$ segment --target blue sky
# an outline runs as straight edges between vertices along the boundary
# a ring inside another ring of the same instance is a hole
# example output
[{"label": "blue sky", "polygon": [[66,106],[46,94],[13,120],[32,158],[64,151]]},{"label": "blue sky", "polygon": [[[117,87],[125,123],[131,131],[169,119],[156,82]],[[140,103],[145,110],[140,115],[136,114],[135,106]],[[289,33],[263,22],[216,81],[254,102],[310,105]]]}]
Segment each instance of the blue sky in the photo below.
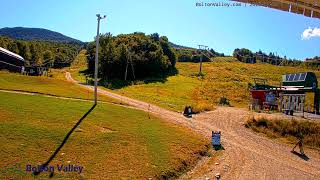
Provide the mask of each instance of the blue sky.
[{"label": "blue sky", "polygon": [[248,48],[254,51],[262,50],[266,52],[274,52],[282,56],[301,59],[308,57],[320,56],[320,36],[315,36],[308,39],[302,40],[301,36],[304,31],[310,27],[311,29],[320,28],[320,20],[262,7],[196,7],[196,2],[229,2],[221,0],[202,1],[188,0],[104,0],[57,0],[53,1],[37,0],[30,0],[26,1],[16,0],[1,0],[0,15],[0,28],[5,27],[37,27],[49,29],[83,41],[92,41],[96,33],[96,13],[107,14],[107,19],[101,22],[101,33],[110,32],[114,35],[139,31],[148,34],[157,32],[161,35],[165,35],[174,43],[191,47],[197,47],[198,44],[204,44],[220,52],[231,54],[235,48]]}]

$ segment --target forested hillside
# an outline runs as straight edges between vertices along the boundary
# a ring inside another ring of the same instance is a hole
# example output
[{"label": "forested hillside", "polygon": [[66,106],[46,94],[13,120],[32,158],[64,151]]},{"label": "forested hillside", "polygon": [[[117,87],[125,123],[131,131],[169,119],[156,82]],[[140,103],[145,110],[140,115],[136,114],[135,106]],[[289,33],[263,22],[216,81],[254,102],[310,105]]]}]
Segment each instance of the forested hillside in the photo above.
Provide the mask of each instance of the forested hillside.
[{"label": "forested hillside", "polygon": [[8,37],[13,39],[26,40],[30,41],[32,40],[47,41],[65,43],[73,43],[82,44],[82,42],[80,41],[64,35],[60,33],[45,29],[39,28],[31,28],[19,27],[16,27],[12,28],[4,28],[0,29],[0,36],[3,36]]},{"label": "forested hillside", "polygon": [[70,65],[80,49],[81,49],[81,44],[67,43],[50,42],[40,41],[32,41],[16,40],[5,37],[0,36],[0,46],[21,56],[25,59],[25,66],[31,65],[35,65],[39,66],[44,65],[48,65],[57,68],[65,67]]}]

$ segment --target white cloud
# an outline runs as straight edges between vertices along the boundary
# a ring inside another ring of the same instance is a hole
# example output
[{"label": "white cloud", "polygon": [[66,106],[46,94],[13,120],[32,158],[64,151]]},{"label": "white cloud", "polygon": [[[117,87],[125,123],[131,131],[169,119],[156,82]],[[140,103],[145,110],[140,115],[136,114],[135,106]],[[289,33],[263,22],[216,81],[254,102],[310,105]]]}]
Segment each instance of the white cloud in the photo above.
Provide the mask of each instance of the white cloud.
[{"label": "white cloud", "polygon": [[302,41],[303,40],[307,40],[313,37],[320,37],[320,28],[316,28],[312,29],[310,26],[308,29],[305,29],[301,36]]}]

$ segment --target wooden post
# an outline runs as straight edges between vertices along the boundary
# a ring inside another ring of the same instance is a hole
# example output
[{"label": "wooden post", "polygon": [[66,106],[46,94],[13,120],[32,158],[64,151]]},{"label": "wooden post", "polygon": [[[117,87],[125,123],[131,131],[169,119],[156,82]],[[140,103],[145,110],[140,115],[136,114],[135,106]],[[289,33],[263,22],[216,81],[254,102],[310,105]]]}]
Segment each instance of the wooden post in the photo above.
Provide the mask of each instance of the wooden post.
[{"label": "wooden post", "polygon": [[201,53],[200,59],[200,63],[199,76],[200,77],[202,73],[202,55]]},{"label": "wooden post", "polygon": [[319,110],[320,112],[319,107],[319,100],[320,96],[319,91],[317,88],[315,91],[314,101],[315,111],[316,114],[320,114],[320,113]]}]

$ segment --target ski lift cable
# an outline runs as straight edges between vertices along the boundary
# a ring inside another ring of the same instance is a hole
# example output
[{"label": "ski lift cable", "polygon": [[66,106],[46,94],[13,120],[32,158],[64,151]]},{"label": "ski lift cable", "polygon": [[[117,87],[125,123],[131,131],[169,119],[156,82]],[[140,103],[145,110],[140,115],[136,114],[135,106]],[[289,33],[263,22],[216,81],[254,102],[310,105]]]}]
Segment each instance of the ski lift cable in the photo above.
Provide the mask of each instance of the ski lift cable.
[{"label": "ski lift cable", "polygon": [[[260,57],[264,58],[265,59],[272,60],[281,61],[281,63],[279,65],[283,63],[283,61],[284,63],[286,59],[281,58],[277,58],[265,57],[264,55],[258,54],[254,54],[254,56],[255,58]],[[236,54],[237,55],[241,57],[245,57],[247,56],[241,55],[237,52],[235,52]],[[254,58],[252,57],[251,57],[249,58]]]},{"label": "ski lift cable", "polygon": [[[210,57],[206,55],[206,54],[201,51],[200,50],[201,54],[202,54],[206,57],[210,59]],[[215,57],[214,55],[213,57]]]},{"label": "ski lift cable", "polygon": [[210,58],[206,53],[205,55],[204,51],[209,53],[212,57],[216,57],[216,55],[212,53],[212,52],[205,48],[205,49],[200,48],[202,47],[206,47],[208,46],[199,45],[199,49],[200,53],[204,55],[205,56],[210,59]]}]

